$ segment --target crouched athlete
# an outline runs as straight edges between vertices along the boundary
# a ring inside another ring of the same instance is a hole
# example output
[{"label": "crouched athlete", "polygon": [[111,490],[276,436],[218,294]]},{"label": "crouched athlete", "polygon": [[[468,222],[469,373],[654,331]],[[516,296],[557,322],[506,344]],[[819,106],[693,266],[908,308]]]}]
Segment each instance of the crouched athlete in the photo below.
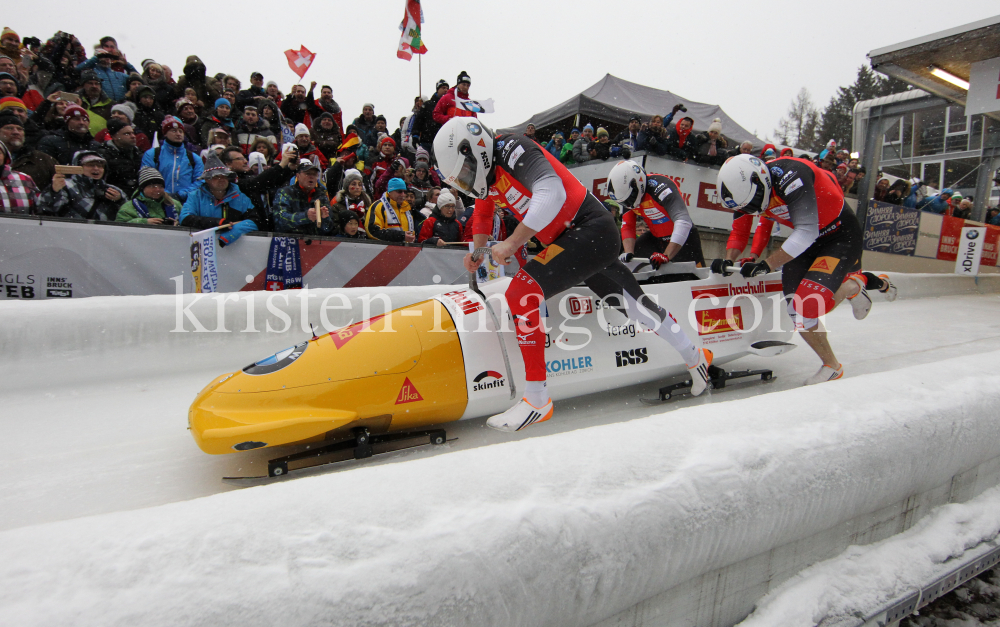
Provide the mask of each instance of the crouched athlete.
[{"label": "crouched athlete", "polygon": [[[888,300],[895,300],[896,289],[886,276],[861,271],[862,231],[853,212],[845,203],[842,190],[832,173],[819,169],[810,161],[789,157],[775,159],[766,163],[755,157],[745,154],[730,158],[721,168],[718,177],[718,187],[724,206],[736,210],[725,259],[713,261],[712,270],[721,273],[741,254],[747,243],[754,214],[763,212],[762,216],[792,228],[793,232],[779,249],[763,260],[744,262],[739,272],[745,277],[757,276],[781,267],[783,292],[788,302],[788,312],[803,338],[823,362],[818,372],[807,380],[806,385],[842,378],[843,367],[835,356],[819,318],[832,310],[845,298],[850,299],[856,319],[864,319],[872,305],[866,290],[875,289],[886,293]],[[766,248],[766,239],[759,248]]]},{"label": "crouched athlete", "polygon": [[[635,256],[648,259],[655,270],[669,261],[683,262],[694,261],[700,268],[705,265],[699,233],[688,213],[687,208],[675,183],[666,176],[658,174],[647,174],[639,164],[629,160],[620,162],[613,167],[608,176],[608,192],[610,197],[621,205],[623,212],[621,233],[623,252],[618,259],[627,263]],[[650,230],[637,239],[636,234],[636,215],[640,216]]]},{"label": "crouched athlete", "polygon": [[[708,385],[712,352],[696,348],[678,323],[664,324],[669,314],[644,293],[632,274],[617,258],[621,244],[618,229],[610,213],[561,163],[532,140],[519,136],[495,135],[477,119],[454,118],[441,127],[434,140],[434,150],[446,184],[477,198],[472,219],[475,249],[486,246],[496,204],[510,210],[520,223],[505,241],[494,245],[491,252],[496,259],[507,260],[533,236],[546,246],[513,277],[505,295],[516,324],[516,333],[526,372],[525,396],[510,409],[487,420],[490,427],[511,432],[551,418],[554,409],[546,387],[545,332],[539,319],[541,302],[581,282],[611,305],[635,319],[667,341],[680,353],[692,375],[692,394],[699,395]],[[466,255],[464,267],[472,273],[483,262]]]}]

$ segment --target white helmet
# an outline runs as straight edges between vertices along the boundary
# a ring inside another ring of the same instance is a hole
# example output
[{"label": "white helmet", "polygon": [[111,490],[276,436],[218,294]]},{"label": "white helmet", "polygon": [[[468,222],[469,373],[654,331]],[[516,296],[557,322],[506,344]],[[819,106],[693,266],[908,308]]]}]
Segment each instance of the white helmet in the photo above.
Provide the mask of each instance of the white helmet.
[{"label": "white helmet", "polygon": [[718,175],[717,186],[723,205],[730,209],[741,210],[748,213],[756,213],[762,211],[765,205],[770,202],[771,180],[767,167],[761,159],[748,154],[742,154],[729,158],[721,168]]},{"label": "white helmet", "polygon": [[628,210],[638,206],[645,195],[647,176],[643,168],[633,161],[628,160],[618,162],[609,173],[607,181],[608,196]]},{"label": "white helmet", "polygon": [[451,186],[466,194],[482,199],[487,199],[489,190],[488,177],[493,166],[494,143],[492,131],[475,118],[465,117],[456,117],[447,121],[437,133],[434,139],[434,153],[439,167],[444,177],[443,183]]}]

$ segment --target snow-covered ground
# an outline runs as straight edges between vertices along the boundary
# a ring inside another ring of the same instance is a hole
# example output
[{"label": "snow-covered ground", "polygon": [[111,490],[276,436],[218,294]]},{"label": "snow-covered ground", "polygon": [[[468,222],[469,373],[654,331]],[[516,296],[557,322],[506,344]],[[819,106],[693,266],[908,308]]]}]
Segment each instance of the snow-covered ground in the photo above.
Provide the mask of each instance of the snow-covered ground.
[{"label": "snow-covered ground", "polygon": [[[828,317],[831,340],[846,369],[845,381],[810,388],[799,386],[819,365],[806,347],[767,362],[777,379],[652,408],[637,402],[656,386],[630,388],[558,403],[556,418],[510,437],[487,429],[481,419],[449,426],[449,445],[416,449],[262,487],[238,490],[220,481],[224,475],[261,473],[273,450],[215,457],[201,453],[186,430],[186,410],[194,395],[213,377],[291,344],[285,339],[206,337],[204,352],[167,342],[149,351],[122,341],[107,350],[79,348],[101,344],[101,332],[85,324],[84,338],[64,354],[38,355],[8,335],[16,359],[5,359],[0,374],[8,383],[0,425],[4,454],[0,461],[0,624],[38,625],[91,624],[388,624],[589,625],[683,580],[694,564],[711,569],[758,553],[776,536],[805,537],[856,508],[874,506],[919,482],[996,452],[1000,427],[975,417],[973,409],[997,401],[1000,357],[1000,296],[982,295],[877,303],[867,321],[855,322],[846,307]],[[818,504],[797,503],[792,495],[806,487],[819,493]],[[53,309],[25,308],[25,314],[50,323]],[[747,357],[730,367],[761,367],[763,361]],[[932,441],[948,431],[947,450],[936,450]],[[4,303],[0,315],[9,317],[19,303]],[[108,329],[115,324],[114,309],[108,306]]]}]

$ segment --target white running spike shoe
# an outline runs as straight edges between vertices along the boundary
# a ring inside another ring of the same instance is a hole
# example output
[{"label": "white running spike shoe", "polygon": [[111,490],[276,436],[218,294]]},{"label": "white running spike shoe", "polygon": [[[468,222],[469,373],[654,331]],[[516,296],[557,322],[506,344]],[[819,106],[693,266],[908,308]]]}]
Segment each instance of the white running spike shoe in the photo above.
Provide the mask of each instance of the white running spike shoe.
[{"label": "white running spike shoe", "polygon": [[551,399],[544,405],[540,407],[533,406],[526,398],[522,398],[518,403],[503,413],[492,416],[487,421],[487,426],[497,430],[508,432],[515,432],[531,425],[549,420],[553,414],[553,404]]},{"label": "white running spike shoe", "polygon": [[855,281],[859,286],[859,291],[853,296],[847,297],[852,307],[854,317],[858,320],[862,320],[867,317],[872,307],[872,301],[865,287],[866,283],[864,278],[858,275],[854,275],[848,278]]},{"label": "white running spike shoe", "polygon": [[823,365],[816,374],[806,380],[804,385],[811,385],[839,379],[843,377],[844,371],[842,363],[837,365],[839,366],[835,369],[827,365]]},{"label": "white running spike shoe", "polygon": [[698,349],[699,357],[698,363],[693,367],[689,367],[692,380],[691,394],[698,397],[708,387],[710,380],[708,369],[712,362],[713,358],[713,352],[708,349],[703,348]]},{"label": "white running spike shoe", "polygon": [[885,287],[879,290],[880,292],[884,294],[887,301],[892,302],[896,300],[898,295],[896,286],[892,283],[887,274],[881,274],[877,276],[884,281]]}]

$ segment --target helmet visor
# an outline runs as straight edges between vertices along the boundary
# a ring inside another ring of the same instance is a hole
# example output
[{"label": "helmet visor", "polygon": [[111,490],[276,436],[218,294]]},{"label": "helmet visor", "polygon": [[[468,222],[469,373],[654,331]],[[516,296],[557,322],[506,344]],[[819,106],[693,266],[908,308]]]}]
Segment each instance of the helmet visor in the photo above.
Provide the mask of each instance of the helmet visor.
[{"label": "helmet visor", "polygon": [[457,162],[454,170],[449,176],[447,180],[454,187],[464,193],[469,195],[478,196],[475,187],[475,183],[477,175],[477,169],[479,165],[468,141],[463,139],[458,148],[458,151],[461,158]]}]

